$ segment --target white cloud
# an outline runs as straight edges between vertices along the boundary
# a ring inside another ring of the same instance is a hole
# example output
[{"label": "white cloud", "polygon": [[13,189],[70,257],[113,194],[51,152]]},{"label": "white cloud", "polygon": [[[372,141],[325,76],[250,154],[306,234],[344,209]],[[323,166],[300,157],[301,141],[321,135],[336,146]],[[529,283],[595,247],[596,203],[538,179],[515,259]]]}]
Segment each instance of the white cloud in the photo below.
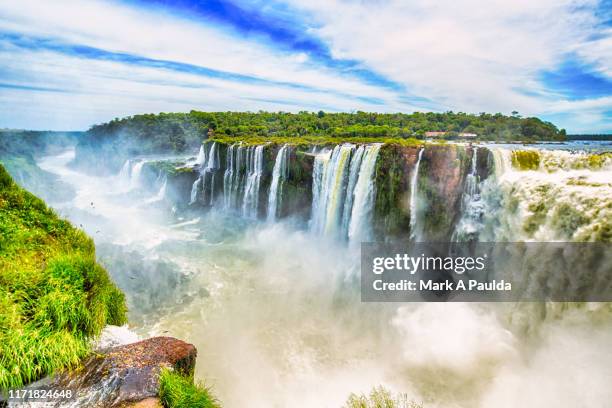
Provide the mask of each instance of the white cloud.
[{"label": "white cloud", "polygon": [[538,82],[538,74],[544,70],[553,70],[569,54],[575,52],[589,52],[605,66],[612,54],[612,47],[606,47],[610,38],[601,41],[598,47],[586,44],[596,22],[592,9],[597,3],[593,0],[494,0],[485,2],[473,0],[410,1],[386,0],[368,2],[337,0],[288,0],[292,6],[310,15],[313,20],[313,31],[327,42],[336,57],[360,60],[369,68],[405,85],[414,93],[426,96],[456,110],[509,112],[516,109],[525,114],[536,114],[541,112],[542,105],[551,98]]},{"label": "white cloud", "polygon": [[[309,107],[311,111],[321,108],[349,111],[353,109],[380,110],[380,106],[362,102],[333,93],[313,92],[301,89],[257,83],[247,83],[155,68],[127,65],[119,62],[92,60],[46,51],[13,50],[2,54],[0,60],[3,72],[10,77],[13,83],[65,92],[52,92],[12,89],[4,89],[0,95],[0,112],[11,113],[2,118],[2,126],[26,128],[67,129],[84,129],[93,124],[119,117],[146,112],[204,110],[255,110],[259,109],[297,111]],[[35,117],[41,124],[31,122]]]},{"label": "white cloud", "polygon": [[[22,0],[0,2],[0,31],[44,38],[116,52],[207,67],[212,69],[265,79],[274,83],[252,83],[214,78],[130,64],[73,57],[59,53],[10,49],[1,55],[3,81],[70,89],[73,93],[35,93],[19,90],[4,90],[0,100],[2,107],[27,112],[10,116],[11,123],[43,116],[57,124],[62,116],[82,128],[89,123],[140,112],[199,109],[248,110],[266,109],[281,110],[318,109],[396,111],[425,110],[407,103],[400,92],[370,84],[332,69],[306,53],[277,48],[263,35],[239,35],[226,27],[153,8],[144,9],[115,2],[95,0],[58,0],[51,2]],[[524,115],[564,115],[568,120],[561,126],[586,126],[589,120],[598,120],[592,127],[609,128],[609,98],[574,103],[547,89],[539,80],[539,72],[555,69],[562,60],[572,53],[592,64],[605,75],[611,75],[612,57],[612,30],[595,29],[597,22],[592,10],[597,0],[493,0],[486,2],[471,0],[410,1],[288,0],[265,4],[258,0],[242,0],[248,7],[273,17],[302,19],[296,23],[309,27],[306,32],[326,43],[334,57],[358,61],[360,65],[406,87],[407,92],[434,101],[423,106],[472,112],[518,111]],[[74,111],[61,115],[59,106],[84,111],[78,120]],[[312,91],[277,84],[280,82],[318,89]],[[382,100],[384,105],[366,103],[364,97]]]},{"label": "white cloud", "polygon": [[340,75],[323,67],[309,66],[304,54],[277,51],[261,43],[261,38],[236,37],[210,25],[165,13],[159,10],[138,9],[117,3],[94,1],[57,0],[52,2],[42,2],[34,0],[21,0],[17,2],[0,2],[0,29],[61,40],[72,44],[85,45],[113,52],[127,53],[153,59],[166,60],[202,66],[214,69],[276,81],[287,82],[355,95],[366,95],[388,99],[393,96],[389,92]]}]

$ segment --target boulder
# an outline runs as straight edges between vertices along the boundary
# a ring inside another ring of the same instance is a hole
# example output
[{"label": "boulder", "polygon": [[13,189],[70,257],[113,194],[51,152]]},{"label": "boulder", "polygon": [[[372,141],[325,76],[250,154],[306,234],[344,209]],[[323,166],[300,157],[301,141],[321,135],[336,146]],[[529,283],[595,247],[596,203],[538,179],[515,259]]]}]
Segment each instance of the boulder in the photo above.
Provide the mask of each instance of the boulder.
[{"label": "boulder", "polygon": [[164,368],[169,368],[188,376],[192,376],[195,365],[197,350],[193,345],[174,338],[166,337],[155,337],[134,343],[115,347],[93,354],[84,360],[82,365],[76,370],[61,373],[53,378],[49,387],[53,389],[71,389],[76,391],[76,400],[69,405],[95,407],[156,406],[159,387],[159,373]]}]

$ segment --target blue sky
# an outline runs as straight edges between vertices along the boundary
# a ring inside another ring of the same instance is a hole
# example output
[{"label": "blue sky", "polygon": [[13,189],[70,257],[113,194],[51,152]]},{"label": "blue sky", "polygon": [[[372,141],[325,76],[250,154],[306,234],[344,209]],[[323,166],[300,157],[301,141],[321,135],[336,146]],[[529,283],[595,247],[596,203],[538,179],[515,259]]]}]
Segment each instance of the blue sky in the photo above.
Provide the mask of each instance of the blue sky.
[{"label": "blue sky", "polygon": [[36,0],[11,0],[0,2],[0,127],[39,129],[81,129],[118,117],[147,112],[203,110],[298,111],[302,110],[404,112],[420,111],[513,112],[547,119],[571,132],[612,132],[612,1],[580,0],[441,0],[434,2],[423,0],[278,0],[272,1],[250,0],[129,0],[121,1],[55,0],[49,3]]}]

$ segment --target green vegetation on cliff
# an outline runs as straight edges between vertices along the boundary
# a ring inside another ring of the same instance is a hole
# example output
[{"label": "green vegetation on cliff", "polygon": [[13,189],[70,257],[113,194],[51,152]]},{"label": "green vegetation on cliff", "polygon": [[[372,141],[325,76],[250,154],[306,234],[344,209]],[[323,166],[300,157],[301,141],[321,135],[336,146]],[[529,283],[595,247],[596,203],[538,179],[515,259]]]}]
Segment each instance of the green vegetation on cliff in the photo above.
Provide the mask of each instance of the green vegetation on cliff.
[{"label": "green vegetation on cliff", "polygon": [[123,324],[126,319],[124,296],[111,281],[106,271],[96,263],[93,241],[66,221],[61,219],[39,199],[16,185],[4,168],[0,165],[0,389],[17,387],[40,378],[62,368],[74,367],[89,350],[90,339],[99,334],[106,324]]},{"label": "green vegetation on cliff", "polygon": [[187,377],[173,371],[166,369],[161,372],[160,377],[160,386],[159,395],[164,407],[169,408],[219,408],[220,406],[215,397],[211,395],[210,389],[203,385],[194,383],[193,378]]},{"label": "green vegetation on cliff", "polygon": [[110,152],[126,157],[132,154],[145,154],[159,152],[182,152],[196,145],[208,135],[221,139],[230,138],[267,141],[271,138],[301,138],[305,142],[312,143],[313,139],[328,138],[336,142],[349,139],[356,141],[361,137],[364,141],[392,139],[422,138],[428,130],[449,132],[444,136],[452,137],[461,132],[476,133],[479,139],[511,141],[561,140],[565,139],[565,131],[557,129],[553,124],[536,118],[522,118],[517,115],[511,116],[483,113],[476,115],[459,112],[433,113],[416,112],[411,114],[397,113],[390,114],[362,112],[348,113],[301,112],[297,113],[275,112],[208,112],[192,111],[188,113],[168,113],[137,115],[93,126],[80,141],[79,146],[84,148],[102,145]]}]

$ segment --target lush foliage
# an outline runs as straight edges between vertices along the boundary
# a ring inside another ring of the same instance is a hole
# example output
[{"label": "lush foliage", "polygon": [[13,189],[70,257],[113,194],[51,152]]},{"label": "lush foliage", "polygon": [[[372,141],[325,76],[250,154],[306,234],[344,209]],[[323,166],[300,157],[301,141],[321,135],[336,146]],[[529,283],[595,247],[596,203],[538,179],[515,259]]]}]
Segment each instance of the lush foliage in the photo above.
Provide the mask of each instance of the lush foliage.
[{"label": "lush foliage", "polygon": [[199,384],[194,384],[192,378],[187,377],[170,370],[166,369],[160,373],[160,389],[159,394],[162,402],[166,408],[219,408],[220,406],[216,399],[211,394],[210,389],[203,385]]},{"label": "lush foliage", "polygon": [[359,138],[391,139],[416,137],[421,139],[427,131],[447,131],[450,138],[460,132],[477,133],[480,139],[493,140],[538,140],[565,139],[565,130],[559,131],[553,124],[534,118],[522,118],[517,115],[511,116],[483,113],[476,115],[457,112],[435,113],[389,114],[360,112],[352,113],[320,113],[301,112],[296,114],[280,112],[276,113],[262,112],[206,112],[192,111],[188,113],[169,113],[138,115],[94,126],[88,132],[88,141],[104,142],[117,137],[136,139],[140,152],[182,151],[207,136],[243,138],[263,138],[326,137],[336,139]]},{"label": "lush foliage", "polygon": [[60,218],[39,199],[16,185],[2,166],[0,166],[0,389],[17,387],[63,368],[74,367],[89,350],[89,339],[98,334],[106,324],[121,324],[125,321],[126,309],[123,295],[110,280],[105,270],[96,263],[93,242],[82,232]]}]

